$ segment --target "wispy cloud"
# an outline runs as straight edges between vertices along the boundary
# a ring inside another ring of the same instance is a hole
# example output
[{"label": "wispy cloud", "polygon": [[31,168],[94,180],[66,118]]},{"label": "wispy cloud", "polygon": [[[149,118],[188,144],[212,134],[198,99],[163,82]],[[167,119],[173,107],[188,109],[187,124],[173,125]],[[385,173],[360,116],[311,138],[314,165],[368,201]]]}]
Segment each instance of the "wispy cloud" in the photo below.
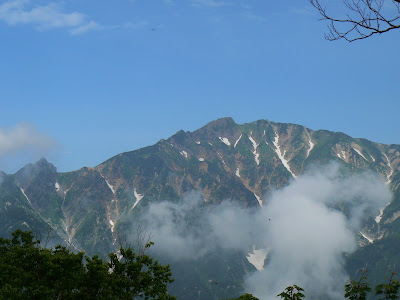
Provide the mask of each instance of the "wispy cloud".
[{"label": "wispy cloud", "polygon": [[41,155],[45,155],[52,151],[56,146],[57,144],[54,140],[38,131],[35,126],[25,123],[20,123],[12,128],[0,128],[0,159],[9,156],[17,155],[21,153],[35,153]]},{"label": "wispy cloud", "polygon": [[90,31],[102,29],[100,25],[93,21],[91,21],[88,23],[70,30],[70,33],[73,35],[78,35],[86,33]]},{"label": "wispy cloud", "polygon": [[261,16],[249,11],[246,12],[242,15],[247,19],[259,22],[267,22],[268,19],[262,16]]},{"label": "wispy cloud", "polygon": [[32,5],[30,0],[11,0],[0,5],[0,19],[11,26],[24,25],[31,25],[40,30],[48,30],[58,28],[66,28],[74,35],[86,33],[87,32],[99,28],[99,26],[96,22],[88,20],[86,15],[79,12],[64,12],[61,4],[57,3],[50,3],[46,5],[38,6]]}]

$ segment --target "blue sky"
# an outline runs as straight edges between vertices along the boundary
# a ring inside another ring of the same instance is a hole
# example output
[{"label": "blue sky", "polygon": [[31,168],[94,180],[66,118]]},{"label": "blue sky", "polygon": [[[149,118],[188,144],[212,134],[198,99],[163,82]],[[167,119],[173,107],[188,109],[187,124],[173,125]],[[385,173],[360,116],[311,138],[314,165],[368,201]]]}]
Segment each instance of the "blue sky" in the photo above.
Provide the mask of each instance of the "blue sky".
[{"label": "blue sky", "polygon": [[[363,137],[377,142],[400,144],[398,115],[400,110],[399,89],[400,61],[398,57],[400,31],[394,31],[354,43],[342,41],[329,42],[324,39],[327,24],[321,21],[307,0],[268,1],[264,0],[85,0],[54,1],[46,0],[0,0],[0,108],[0,169],[12,174],[25,164],[45,156],[61,171],[68,171],[87,166],[94,166],[116,154],[153,144],[162,138],[168,138],[180,129],[192,131],[217,118],[231,116],[238,123],[250,122],[260,119],[301,124],[315,130],[322,129],[344,132],[355,137]],[[337,3],[332,9],[340,9]]]}]

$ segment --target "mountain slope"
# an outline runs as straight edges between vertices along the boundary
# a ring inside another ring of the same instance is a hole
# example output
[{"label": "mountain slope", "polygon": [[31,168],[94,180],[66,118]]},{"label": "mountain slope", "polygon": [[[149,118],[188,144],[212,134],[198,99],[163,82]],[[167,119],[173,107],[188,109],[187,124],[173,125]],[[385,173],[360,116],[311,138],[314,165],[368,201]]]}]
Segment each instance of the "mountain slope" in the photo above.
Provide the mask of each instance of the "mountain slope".
[{"label": "mountain slope", "polygon": [[[400,230],[400,146],[375,143],[364,139],[354,138],[342,133],[323,130],[314,131],[301,125],[276,123],[265,120],[239,125],[230,118],[224,118],[212,122],[193,132],[180,131],[168,139],[160,141],[154,145],[133,151],[119,154],[93,168],[86,168],[66,173],[57,173],[55,167],[43,159],[22,169],[13,175],[2,174],[0,182],[0,214],[2,218],[1,234],[8,235],[18,227],[35,227],[40,233],[52,227],[55,236],[63,238],[71,246],[89,253],[105,253],[116,250],[122,237],[130,232],[143,211],[152,203],[167,201],[177,202],[186,193],[193,190],[201,192],[205,205],[215,205],[228,198],[241,206],[256,209],[263,205],[263,197],[272,190],[282,188],[313,166],[333,161],[342,166],[346,173],[357,173],[366,171],[379,173],[394,193],[394,199],[380,212],[376,212],[376,219],[365,220],[359,244],[364,246],[349,259],[349,271],[354,272],[358,265],[358,261],[365,251],[374,251],[382,243],[388,246],[393,242],[384,242],[393,238]],[[214,292],[220,296],[231,296],[242,288],[239,283],[241,278],[254,267],[245,260],[231,265],[236,270],[233,276],[236,288],[227,293],[229,282]],[[192,282],[198,279],[206,299],[212,292],[204,269],[197,267]],[[385,267],[384,258],[379,258],[376,263],[380,269]],[[221,266],[229,267],[229,263],[220,258]],[[210,264],[203,259],[197,266]],[[207,259],[214,262],[216,257]]]}]

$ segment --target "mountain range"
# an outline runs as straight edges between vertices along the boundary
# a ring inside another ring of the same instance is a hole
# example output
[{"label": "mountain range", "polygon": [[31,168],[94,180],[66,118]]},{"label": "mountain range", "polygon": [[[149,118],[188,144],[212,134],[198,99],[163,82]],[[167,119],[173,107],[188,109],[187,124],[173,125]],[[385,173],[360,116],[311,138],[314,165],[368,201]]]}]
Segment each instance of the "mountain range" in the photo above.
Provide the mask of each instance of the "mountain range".
[{"label": "mountain range", "polygon": [[[377,174],[393,193],[392,201],[364,220],[358,235],[358,249],[346,258],[346,270],[354,277],[358,268],[367,264],[372,282],[382,279],[389,270],[400,271],[397,263],[400,257],[400,145],[386,145],[359,138],[353,138],[343,133],[324,130],[312,130],[303,126],[262,120],[244,124],[236,124],[232,118],[223,118],[212,122],[193,132],[179,131],[174,135],[151,146],[119,154],[94,167],[84,167],[76,171],[61,173],[44,158],[32,164],[27,165],[14,174],[0,173],[0,236],[8,236],[18,228],[31,230],[43,239],[47,239],[53,243],[64,243],[89,254],[99,253],[103,255],[118,249],[121,238],[131,235],[132,227],[138,225],[141,216],[151,204],[164,202],[178,203],[186,194],[197,191],[206,207],[213,207],[228,199],[240,207],[257,210],[264,206],[266,197],[271,191],[282,189],[313,167],[334,162],[347,174],[370,172]],[[235,251],[221,257],[216,253],[196,260],[188,271],[187,264],[176,264],[174,275],[176,281],[172,287],[178,297],[184,299],[218,299],[236,296],[243,290],[243,277],[261,267],[253,260]]]}]

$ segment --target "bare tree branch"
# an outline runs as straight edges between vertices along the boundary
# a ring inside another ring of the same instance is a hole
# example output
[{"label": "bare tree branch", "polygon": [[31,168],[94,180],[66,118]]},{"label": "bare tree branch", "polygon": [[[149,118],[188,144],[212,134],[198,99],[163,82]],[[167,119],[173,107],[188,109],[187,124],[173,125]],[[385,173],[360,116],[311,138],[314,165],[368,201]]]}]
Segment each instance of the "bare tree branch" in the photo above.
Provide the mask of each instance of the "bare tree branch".
[{"label": "bare tree branch", "polygon": [[327,11],[326,7],[321,4],[320,0],[309,0],[312,5],[316,8],[322,17],[321,20],[329,20],[328,33],[324,35],[327,40],[332,41],[342,39],[351,42],[358,40],[367,38],[375,34],[379,34],[387,32],[391,30],[400,28],[400,0],[342,0],[347,11],[344,17],[334,17],[329,13]]}]

